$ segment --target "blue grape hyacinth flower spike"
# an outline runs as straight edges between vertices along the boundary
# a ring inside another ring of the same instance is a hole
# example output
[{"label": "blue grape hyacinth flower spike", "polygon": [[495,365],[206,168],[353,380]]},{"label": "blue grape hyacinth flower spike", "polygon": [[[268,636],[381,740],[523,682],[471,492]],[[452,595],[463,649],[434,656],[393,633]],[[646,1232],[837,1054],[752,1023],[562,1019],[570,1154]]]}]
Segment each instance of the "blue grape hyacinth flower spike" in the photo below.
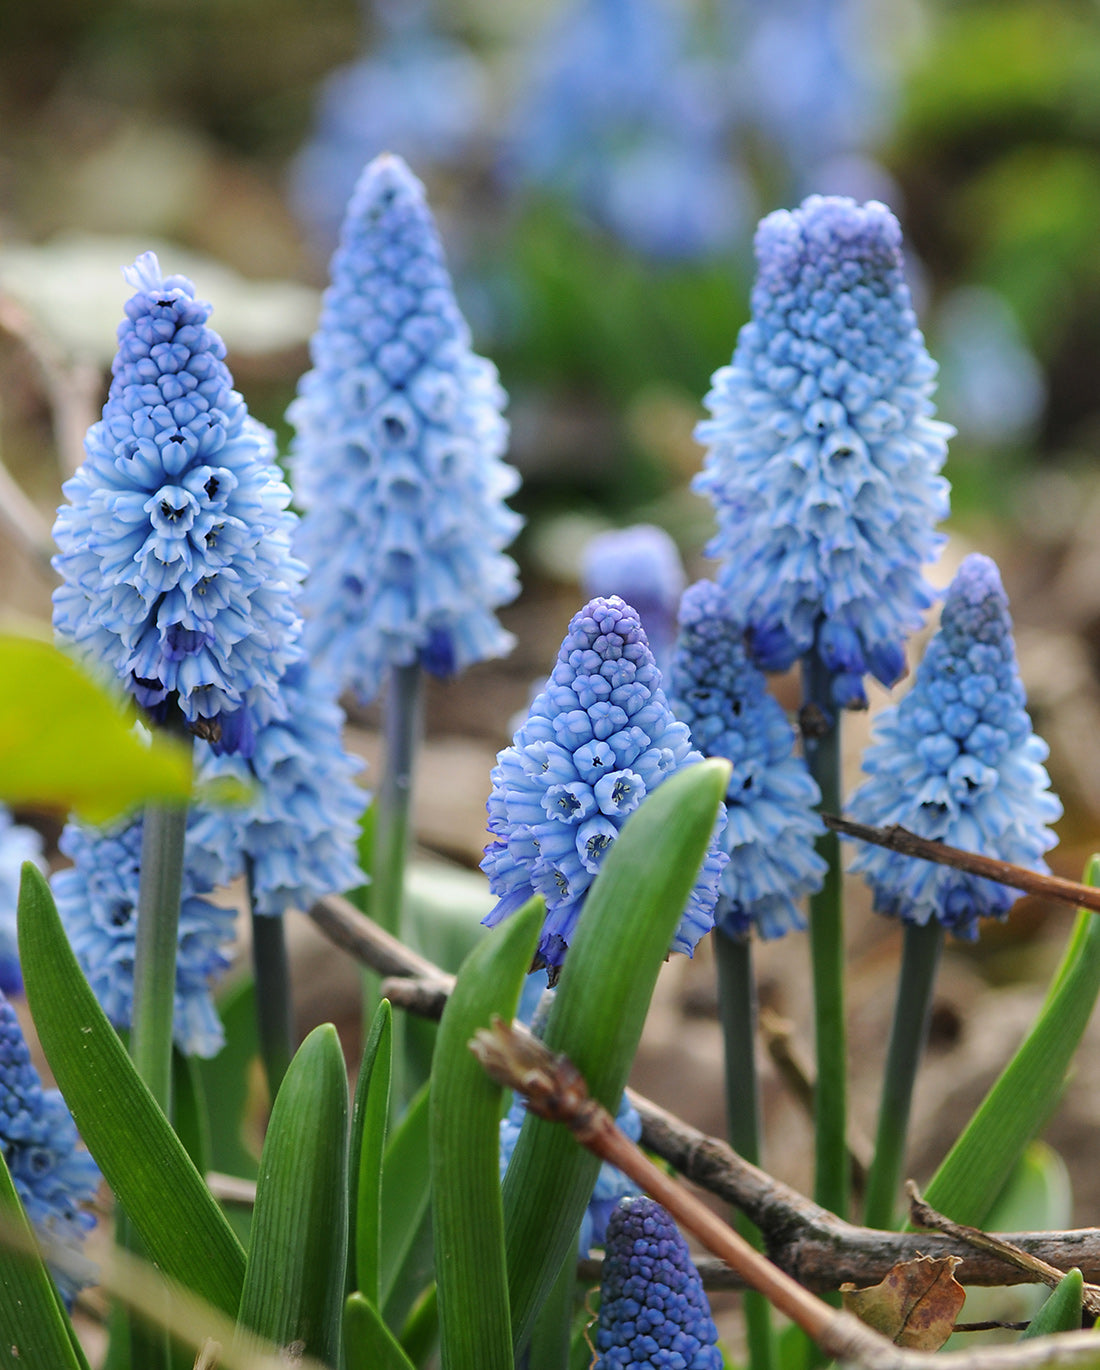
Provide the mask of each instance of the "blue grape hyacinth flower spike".
[{"label": "blue grape hyacinth flower spike", "polygon": [[[676,770],[703,759],[692,747],[688,728],[673,717],[636,610],[617,597],[593,599],[572,619],[552,673],[509,746],[498,754],[488,804],[488,829],[494,836],[481,863],[499,903],[484,921],[494,926],[538,891],[546,900],[547,912],[537,954],[549,966],[560,968],[588,889],[621,828],[649,792]],[[673,949],[689,953],[713,924],[719,876],[726,859],[716,832],[673,942]]]},{"label": "blue grape hyacinth flower spike", "polygon": [[[946,594],[939,629],[931,640],[906,697],[878,717],[862,766],[869,778],[854,794],[848,807],[852,819],[879,827],[900,824],[918,835],[1039,871],[1048,870],[1042,855],[1058,842],[1047,826],[1063,812],[1043,764],[1049,748],[1032,730],[1016,659],[1007,600],[996,565],[987,557],[974,553],[965,559]],[[922,926],[935,918],[958,938],[974,940],[980,917],[1004,917],[1019,894],[993,881],[876,847],[862,845],[852,866],[872,886],[875,910]]]},{"label": "blue grape hyacinth flower spike", "polygon": [[618,596],[637,609],[655,658],[664,675],[676,634],[677,609],[686,581],[680,553],[672,537],[662,528],[649,524],[636,524],[625,528],[609,530],[596,535],[585,545],[581,562],[581,585],[586,598]]},{"label": "blue grape hyacinth flower spike", "polygon": [[692,1370],[722,1370],[723,1358],[717,1344],[717,1332],[699,1273],[691,1260],[688,1246],[668,1212],[654,1200],[644,1196],[623,1199],[609,1221],[601,1287],[593,1370],[641,1370],[654,1366]]},{"label": "blue grape hyacinth flower spike", "polygon": [[14,1008],[0,992],[0,1148],[25,1211],[49,1261],[51,1250],[65,1257],[63,1268],[50,1267],[63,1299],[69,1307],[82,1286],[95,1282],[95,1270],[83,1256],[83,1242],[97,1219],[87,1207],[95,1197],[101,1175],[91,1156],[79,1147],[78,1131],[58,1090],[43,1090]]},{"label": "blue grape hyacinth flower spike", "polygon": [[516,566],[503,552],[522,522],[502,501],[518,487],[518,474],[502,460],[508,430],[501,413],[506,398],[493,365],[471,351],[469,329],[458,307],[423,187],[400,158],[386,153],[368,164],[351,199],[312,351],[313,369],[305,375],[287,415],[298,432],[292,450],[296,495],[305,512],[296,546],[312,568],[304,593],[307,649],[315,666],[366,701],[377,695],[388,667],[420,665],[435,675],[448,676],[475,662],[507,653],[514,642],[493,613],[517,594]]},{"label": "blue grape hyacinth flower spike", "polygon": [[226,366],[224,342],[206,323],[212,311],[184,276],[164,276],[151,251],[123,273],[135,292],[125,306],[109,394],[101,419],[87,431],[84,462],[62,489],[69,503],[60,507],[53,532],[59,549],[53,564],[64,582],[54,594],[54,630],[100,668],[117,677],[158,722],[182,718],[191,730],[229,751],[248,752],[253,727],[271,715],[278,680],[298,652],[294,595],[304,570],[290,555],[290,493],[274,463],[274,435],[250,416]]},{"label": "blue grape hyacinth flower spike", "polygon": [[905,671],[904,642],[935,597],[920,568],[936,557],[943,540],[934,527],[948,512],[948,484],[939,474],[953,428],[932,418],[935,366],[924,345],[903,273],[900,226],[887,207],[873,200],[861,205],[848,198],[811,196],[795,211],[776,211],[760,222],[755,241],[758,272],[752,295],[752,320],[742,328],[731,364],[716,371],[706,403],[712,417],[697,426],[696,436],[709,450],[695,487],[714,503],[719,532],[706,550],[722,562],[717,578],[749,633],[758,665],[780,671],[813,650],[830,676],[832,703],[839,707],[867,707],[862,676],[868,673],[890,687]]},{"label": "blue grape hyacinth flower spike", "polygon": [[680,632],[671,666],[669,692],[673,713],[689,726],[695,746],[706,756],[724,757],[734,765],[726,796],[727,822],[721,839],[730,859],[722,874],[716,922],[729,936],[742,937],[754,928],[767,939],[807,926],[797,900],[820,889],[827,865],[814,849],[814,841],[825,829],[815,810],[821,795],[802,758],[794,753],[795,732],[778,702],[768,693],[765,680],[746,647],[743,628],[730,612],[728,596],[712,581],[699,581],[686,591],[680,605]]}]

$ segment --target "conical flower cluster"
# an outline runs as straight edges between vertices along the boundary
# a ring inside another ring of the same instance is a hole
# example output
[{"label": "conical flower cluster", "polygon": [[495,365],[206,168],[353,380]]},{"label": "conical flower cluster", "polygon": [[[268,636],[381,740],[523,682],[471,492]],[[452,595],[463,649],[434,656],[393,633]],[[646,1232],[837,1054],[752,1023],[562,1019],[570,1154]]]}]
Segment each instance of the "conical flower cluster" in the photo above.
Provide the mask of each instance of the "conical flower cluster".
[{"label": "conical flower cluster", "polygon": [[669,692],[673,713],[689,726],[694,744],[705,756],[725,757],[734,765],[726,796],[727,822],[721,839],[730,859],[721,876],[717,923],[730,936],[744,936],[754,927],[766,939],[806,926],[797,900],[820,889],[827,865],[814,850],[814,839],[825,830],[814,809],[821,795],[802,758],[794,755],[794,731],[746,649],[743,627],[730,614],[727,595],[713,582],[701,581],[686,590],[680,605],[680,632],[671,666]]},{"label": "conical flower cluster", "polygon": [[69,504],[61,506],[53,532],[60,550],[53,563],[65,583],[54,594],[54,629],[99,666],[118,677],[155,719],[171,719],[177,710],[193,731],[231,751],[248,753],[253,727],[271,716],[278,679],[298,653],[293,595],[304,570],[288,552],[294,517],[287,508],[291,496],[274,463],[273,434],[250,417],[226,367],[224,343],[207,324],[211,311],[184,276],[163,277],[155,254],[146,253],[124,274],[136,292],[127,303],[103,419],[88,430],[85,462],[63,488]]},{"label": "conical flower cluster", "polygon": [[640,1370],[655,1366],[693,1370],[722,1370],[723,1359],[717,1344],[717,1333],[700,1277],[691,1259],[687,1245],[667,1211],[649,1197],[624,1198],[609,1221],[601,1290],[600,1312],[595,1335],[596,1355],[592,1370]]},{"label": "conical flower cluster", "polygon": [[[623,824],[648,793],[677,769],[702,759],[691,743],[687,727],[673,717],[660,685],[660,676],[635,609],[615,597],[593,599],[572,619],[552,673],[510,746],[498,754],[488,804],[488,829],[494,836],[481,863],[500,902],[485,921],[492,925],[518,909],[536,890],[545,897],[548,909],[537,951],[547,966],[561,965],[588,889]],[[727,858],[714,839],[673,942],[673,949],[689,953],[713,924],[719,874]]]},{"label": "conical flower cluster", "polygon": [[932,418],[935,369],[917,324],[903,272],[900,225],[884,204],[812,195],[795,212],[776,211],[761,221],[755,239],[758,273],[752,296],[752,320],[742,328],[731,365],[717,371],[705,403],[713,416],[699,425],[695,436],[710,449],[695,487],[713,500],[719,529],[707,552],[723,562],[717,577],[748,632],[757,661],[765,670],[781,670],[814,649],[832,677],[832,701],[843,707],[866,707],[862,677],[868,672],[889,687],[904,673],[904,639],[919,626],[934,596],[920,569],[936,556],[943,539],[933,529],[948,511],[948,485],[939,474],[952,428]]},{"label": "conical flower cluster", "polygon": [[[931,640],[907,696],[879,716],[862,767],[869,777],[850,800],[849,813],[855,820],[878,826],[899,824],[918,835],[1039,871],[1048,869],[1041,856],[1058,841],[1046,825],[1059,817],[1063,807],[1049,789],[1046,743],[1033,733],[1016,661],[1007,601],[996,565],[986,556],[971,554],[963,562],[948,591],[938,631]],[[862,846],[851,868],[863,874],[873,890],[876,910],[922,926],[935,918],[958,938],[976,939],[979,917],[1003,917],[1019,894],[1006,886],[935,863],[925,862],[880,847]]]},{"label": "conical flower cluster", "polygon": [[[12,1004],[0,993],[0,1147],[18,1195],[48,1258],[52,1248],[65,1255],[65,1270],[53,1269],[61,1293],[69,1305],[82,1285],[94,1282],[94,1270],[82,1258],[84,1238],[95,1223],[95,1216],[86,1207],[95,1197],[101,1174],[90,1155],[79,1147],[78,1131],[58,1090],[43,1090]],[[76,1279],[72,1269],[87,1264],[87,1279]]]},{"label": "conical flower cluster", "polygon": [[476,661],[505,654],[513,643],[492,612],[517,594],[516,566],[503,552],[522,522],[502,501],[518,487],[517,473],[501,461],[508,431],[500,413],[506,400],[493,364],[471,352],[469,330],[458,308],[423,187],[400,158],[385,154],[368,165],[351,200],[312,352],[314,369],[305,375],[288,415],[298,431],[293,450],[296,497],[306,511],[296,546],[312,568],[302,603],[308,616],[306,644],[316,667],[367,701],[377,694],[387,667],[419,663],[435,675],[449,675]]}]

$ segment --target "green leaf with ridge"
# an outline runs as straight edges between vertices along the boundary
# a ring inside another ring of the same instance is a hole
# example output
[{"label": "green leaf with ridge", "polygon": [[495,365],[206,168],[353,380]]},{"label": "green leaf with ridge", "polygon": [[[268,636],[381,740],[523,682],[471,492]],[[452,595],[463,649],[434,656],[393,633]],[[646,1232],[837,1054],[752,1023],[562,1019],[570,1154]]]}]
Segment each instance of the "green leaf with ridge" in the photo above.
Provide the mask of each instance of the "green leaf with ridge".
[{"label": "green leaf with ridge", "polygon": [[359,1292],[348,1296],[344,1311],[345,1361],[347,1370],[414,1370],[413,1364],[400,1344],[385,1324],[376,1306]]},{"label": "green leaf with ridge", "polygon": [[383,1164],[389,1111],[392,1062],[392,1010],[389,1000],[383,999],[378,1007],[362,1054],[353,1107],[349,1155],[349,1286],[361,1292],[376,1309],[379,1301],[381,1254],[381,1204]]},{"label": "green leaf with ridge", "polygon": [[433,1275],[430,1208],[428,1089],[426,1084],[416,1095],[388,1141],[383,1164],[381,1210],[381,1308],[387,1324],[395,1330],[400,1327]]},{"label": "green leaf with ridge", "polygon": [[30,863],[24,863],[19,904],[19,949],[27,1000],[44,1053],[84,1141],[144,1243],[150,1258],[168,1275],[226,1313],[236,1314],[245,1267],[244,1251],[183,1146],[137,1072],[84,977],[70,947],[45,877]]}]

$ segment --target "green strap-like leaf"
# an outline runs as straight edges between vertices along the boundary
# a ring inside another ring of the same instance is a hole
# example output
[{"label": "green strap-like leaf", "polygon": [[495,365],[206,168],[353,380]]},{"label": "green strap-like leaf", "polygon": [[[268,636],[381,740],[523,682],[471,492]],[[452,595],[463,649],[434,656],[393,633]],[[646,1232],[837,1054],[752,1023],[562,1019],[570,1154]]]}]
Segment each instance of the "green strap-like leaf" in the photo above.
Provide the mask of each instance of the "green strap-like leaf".
[{"label": "green strap-like leaf", "polygon": [[[1070,940],[1070,950],[1055,975],[1054,984],[1032,1028],[987,1095],[925,1190],[925,1199],[933,1207],[961,1224],[981,1226],[1009,1175],[1030,1140],[1049,1117],[1063,1089],[1067,1069],[1100,994],[1100,917],[1081,909]],[[1086,871],[1085,882],[1095,886],[1100,875],[1100,860],[1093,857]]]},{"label": "green strap-like leaf", "polygon": [[381,1309],[387,1324],[394,1329],[399,1328],[432,1276],[429,1158],[428,1089],[426,1084],[415,1097],[388,1142],[383,1164],[381,1214]]},{"label": "green strap-like leaf", "polygon": [[1041,1336],[1081,1329],[1084,1286],[1082,1271],[1075,1267],[1067,1272],[1045,1301],[1020,1337],[1021,1341]]},{"label": "green strap-like leaf", "polygon": [[[0,1241],[0,1327],[3,1340],[0,1350],[0,1361],[9,1358],[23,1370],[88,1370],[82,1354],[78,1359],[71,1333],[50,1277],[40,1257],[13,1248],[10,1243]],[[34,1247],[34,1238],[6,1165],[0,1157],[0,1224],[10,1228],[21,1245]]]},{"label": "green strap-like leaf", "polygon": [[[592,1094],[613,1113],[617,1111],[655,983],[707,849],[731,768],[725,761],[710,760],[690,766],[662,783],[630,817],[604,859],[588,897],[567,957],[546,1032],[547,1046],[568,1056],[583,1073]],[[537,1311],[547,1297],[563,1261],[574,1253],[579,1225],[598,1172],[599,1160],[581,1148],[565,1128],[527,1116],[503,1185],[514,1346],[519,1350],[527,1342]]]},{"label": "green strap-like leaf", "polygon": [[347,1158],[348,1102],[346,1071],[336,1031],[331,1024],[323,1024],[307,1037],[291,1062],[275,1100],[261,1158],[248,1259],[239,1313],[240,1323],[283,1347],[300,1341],[302,1351],[334,1367],[339,1364],[347,1245]]},{"label": "green strap-like leaf", "polygon": [[354,1293],[349,1296],[344,1309],[345,1359],[347,1370],[414,1370],[413,1364],[399,1343],[387,1327],[375,1305],[360,1293]]},{"label": "green strap-like leaf", "polygon": [[186,1151],[138,1075],[118,1037],[101,1010],[72,953],[46,880],[29,862],[23,868],[19,907],[19,949],[28,1002],[45,1055],[84,1141],[144,1243],[151,1259],[168,1275],[232,1316],[240,1299],[245,1264],[243,1250]]},{"label": "green strap-like leaf", "polygon": [[515,1014],[522,984],[534,953],[545,912],[543,899],[535,898],[472,951],[462,965],[440,1022],[431,1083],[430,1118],[433,1231],[443,1370],[512,1370],[513,1362],[499,1165],[499,1133],[502,1091],[489,1078],[468,1047],[477,1029],[489,1027],[493,1014],[511,1020]]},{"label": "green strap-like leaf", "polygon": [[379,1299],[381,1252],[381,1207],[382,1173],[389,1108],[392,1059],[392,1009],[388,1000],[383,999],[376,1012],[362,1055],[353,1108],[349,1156],[349,1284],[377,1307]]}]

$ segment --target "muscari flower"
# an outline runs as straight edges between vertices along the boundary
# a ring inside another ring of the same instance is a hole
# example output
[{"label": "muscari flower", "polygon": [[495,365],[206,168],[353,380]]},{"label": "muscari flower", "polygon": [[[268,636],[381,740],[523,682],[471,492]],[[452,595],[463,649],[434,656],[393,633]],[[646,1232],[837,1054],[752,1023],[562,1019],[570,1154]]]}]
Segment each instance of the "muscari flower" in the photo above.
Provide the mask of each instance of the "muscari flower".
[{"label": "muscari flower", "polygon": [[686,579],[679,551],[671,536],[662,528],[648,524],[637,524],[625,528],[608,530],[591,538],[584,548],[581,560],[581,586],[586,598],[618,596],[637,609],[655,658],[663,670],[675,638],[677,609]]},{"label": "muscari flower", "polygon": [[667,1211],[652,1199],[643,1196],[623,1199],[609,1221],[601,1287],[593,1370],[638,1370],[655,1365],[680,1370],[722,1370],[723,1358],[717,1344],[717,1332],[698,1271],[691,1260],[687,1244]]},{"label": "muscari flower", "polygon": [[289,491],[276,470],[272,433],[250,417],[224,362],[225,344],[206,324],[211,312],[184,276],[163,277],[155,253],[144,253],[124,274],[135,292],[126,306],[107,404],[85,438],[85,461],[63,488],[69,503],[59,510],[53,533],[60,549],[53,563],[64,582],[53,595],[56,633],[120,680],[159,722],[181,715],[191,730],[230,750],[248,751],[253,726],[272,716],[278,679],[297,654],[293,594],[304,569],[290,557]]},{"label": "muscari flower", "polygon": [[298,433],[293,448],[296,496],[305,510],[296,546],[313,568],[305,588],[306,644],[315,666],[368,700],[378,692],[387,667],[420,664],[432,674],[447,676],[474,662],[506,653],[513,643],[492,612],[517,594],[516,567],[502,552],[522,522],[502,501],[517,488],[518,475],[501,460],[508,430],[500,412],[506,399],[491,363],[471,352],[468,326],[459,311],[422,185],[398,156],[382,155],[367,166],[352,197],[312,349],[313,369],[303,377],[288,414]]},{"label": "muscari flower", "polygon": [[[869,777],[850,800],[849,813],[855,820],[878,826],[900,824],[918,835],[1040,871],[1048,870],[1042,856],[1058,839],[1046,826],[1063,812],[1043,765],[1049,749],[1032,731],[1016,660],[1007,601],[995,563],[974,553],[964,560],[946,595],[939,629],[929,644],[907,696],[879,716],[862,767]],[[958,938],[974,940],[979,917],[1004,917],[1019,894],[1004,885],[877,847],[862,846],[851,868],[863,874],[873,890],[875,910],[922,926],[935,918]]]},{"label": "muscari flower", "polygon": [[237,877],[246,858],[250,865],[250,886],[254,913],[275,917],[290,908],[305,910],[320,896],[357,887],[367,880],[355,860],[359,823],[369,797],[354,779],[364,763],[344,750],[341,738],[345,717],[330,688],[304,661],[291,665],[279,686],[287,717],[258,728],[251,758],[208,755],[199,763],[199,783],[233,777],[255,786],[255,797],[240,807],[205,808],[196,812],[191,832],[194,844],[189,869],[211,888]]},{"label": "muscari flower", "polygon": [[22,863],[29,860],[44,869],[42,854],[43,846],[41,837],[34,829],[14,822],[10,811],[0,804],[0,992],[7,994],[19,993],[22,989],[22,977],[19,964],[17,937],[17,911]]},{"label": "muscari flower", "polygon": [[721,839],[730,859],[721,876],[716,922],[730,936],[745,936],[753,927],[767,939],[807,925],[796,901],[820,888],[827,867],[812,845],[825,828],[814,809],[821,795],[802,758],[793,753],[795,734],[782,708],[768,692],[763,675],[751,659],[744,640],[744,630],[730,612],[727,595],[711,581],[699,581],[685,592],[680,607],[680,631],[669,677],[669,699],[675,716],[688,725],[694,744],[704,755],[727,758],[734,765],[726,796],[727,822]]},{"label": "muscari flower", "polygon": [[876,200],[860,205],[848,198],[811,196],[795,212],[776,211],[761,221],[755,239],[758,273],[752,296],[752,320],[742,328],[731,365],[716,371],[706,403],[713,417],[697,426],[696,437],[710,449],[694,488],[711,496],[719,528],[707,554],[723,561],[717,577],[749,633],[756,660],[766,670],[784,669],[814,649],[832,678],[832,702],[841,707],[865,707],[864,673],[890,686],[904,673],[904,640],[920,623],[935,594],[920,574],[922,564],[933,559],[944,540],[933,527],[948,511],[948,484],[939,474],[952,428],[932,418],[935,365],[926,350],[903,275],[900,228],[893,214]]},{"label": "muscari flower", "polygon": [[[142,819],[118,827],[98,829],[71,822],[63,831],[58,846],[75,864],[53,875],[51,884],[59,913],[74,953],[107,1017],[118,1028],[129,1028],[131,1020],[142,834]],[[178,941],[174,1013],[174,1039],[182,1052],[203,1057],[215,1055],[225,1041],[222,1026],[212,1000],[211,984],[230,964],[227,952],[234,936],[235,910],[217,905],[208,898],[215,884],[200,861],[194,860],[196,827],[202,822],[202,812],[192,810],[188,817]]]},{"label": "muscari flower", "polygon": [[94,1200],[101,1175],[90,1154],[78,1148],[78,1131],[58,1090],[43,1090],[14,1009],[0,993],[0,1150],[11,1174],[14,1186],[48,1260],[52,1251],[65,1257],[63,1269],[53,1268],[54,1279],[68,1307],[82,1286],[94,1282],[94,1270],[83,1258],[83,1241],[97,1219],[83,1206]]},{"label": "muscari flower", "polygon": [[[660,677],[636,611],[618,597],[592,599],[571,621],[554,669],[509,747],[498,753],[488,805],[488,829],[494,836],[481,863],[499,903],[484,921],[492,926],[522,906],[537,891],[546,898],[547,912],[537,951],[543,963],[556,968],[562,963],[588,889],[624,822],[653,788],[674,771],[703,758],[691,746],[688,728],[673,717],[660,685]],[[713,924],[719,875],[726,859],[715,835],[673,941],[673,949],[689,953]]]}]

